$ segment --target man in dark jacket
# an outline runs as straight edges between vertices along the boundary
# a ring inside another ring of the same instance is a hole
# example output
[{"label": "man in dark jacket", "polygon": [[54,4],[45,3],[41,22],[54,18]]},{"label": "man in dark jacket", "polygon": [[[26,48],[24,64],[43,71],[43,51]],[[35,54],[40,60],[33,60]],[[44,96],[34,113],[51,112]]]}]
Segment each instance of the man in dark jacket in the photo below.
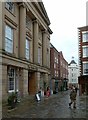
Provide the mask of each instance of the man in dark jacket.
[{"label": "man in dark jacket", "polygon": [[70,94],[71,103],[70,101],[69,106],[70,108],[71,106],[72,103],[73,105],[73,107],[76,108],[76,98],[77,94],[75,90],[75,88],[73,88]]}]

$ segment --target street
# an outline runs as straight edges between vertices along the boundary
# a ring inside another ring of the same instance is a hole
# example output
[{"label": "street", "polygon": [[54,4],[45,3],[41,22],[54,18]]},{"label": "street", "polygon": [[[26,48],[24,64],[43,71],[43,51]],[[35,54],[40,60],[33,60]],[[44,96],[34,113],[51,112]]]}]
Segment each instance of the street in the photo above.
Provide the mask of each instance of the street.
[{"label": "street", "polygon": [[47,97],[42,98],[42,100],[38,102],[35,100],[28,101],[28,99],[26,102],[22,103],[23,102],[19,103],[19,104],[15,109],[11,111],[7,111],[3,109],[3,118],[13,118],[11,117],[20,118],[86,118],[88,117],[87,112],[88,114],[88,108],[86,102],[87,104],[87,96],[81,96],[77,95],[77,101],[76,108],[75,110],[72,106],[70,109],[68,103],[70,102],[69,95],[69,91],[63,91],[65,92],[60,92],[56,94],[51,95],[48,99]]}]

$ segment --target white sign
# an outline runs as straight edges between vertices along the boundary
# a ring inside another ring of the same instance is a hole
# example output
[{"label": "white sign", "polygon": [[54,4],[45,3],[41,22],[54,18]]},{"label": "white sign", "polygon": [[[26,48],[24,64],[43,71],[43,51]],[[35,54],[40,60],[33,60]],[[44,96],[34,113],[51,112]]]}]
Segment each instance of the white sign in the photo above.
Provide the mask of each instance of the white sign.
[{"label": "white sign", "polygon": [[39,102],[40,100],[40,98],[37,92],[36,97]]}]

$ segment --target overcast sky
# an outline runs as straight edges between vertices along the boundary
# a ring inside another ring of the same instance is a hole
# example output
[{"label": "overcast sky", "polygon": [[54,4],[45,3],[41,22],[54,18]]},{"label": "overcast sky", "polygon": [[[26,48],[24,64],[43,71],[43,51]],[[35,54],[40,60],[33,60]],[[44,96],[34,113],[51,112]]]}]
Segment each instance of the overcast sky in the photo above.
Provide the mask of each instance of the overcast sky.
[{"label": "overcast sky", "polygon": [[49,18],[51,23],[50,28],[52,29],[53,33],[51,36],[51,42],[58,51],[62,51],[63,53],[64,58],[66,59],[69,64],[70,60],[71,62],[72,56],[74,56],[74,60],[78,63],[78,29],[76,28],[81,27],[86,25],[86,1],[88,0],[42,0],[44,5]]}]

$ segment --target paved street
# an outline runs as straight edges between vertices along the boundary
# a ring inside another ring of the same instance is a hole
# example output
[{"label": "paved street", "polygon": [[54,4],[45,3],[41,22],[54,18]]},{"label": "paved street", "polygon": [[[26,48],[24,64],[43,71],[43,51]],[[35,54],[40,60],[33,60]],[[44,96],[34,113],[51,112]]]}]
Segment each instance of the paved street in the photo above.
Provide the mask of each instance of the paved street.
[{"label": "paved street", "polygon": [[75,110],[73,107],[71,108],[70,109],[68,105],[69,101],[69,91],[63,91],[65,92],[60,92],[57,94],[52,95],[48,98],[44,97],[39,103],[32,98],[31,100],[27,100],[24,102],[19,103],[19,104],[15,109],[11,111],[7,111],[6,109],[3,109],[3,118],[10,118],[14,117],[21,118],[86,118],[88,117],[87,113],[88,115],[88,107],[86,103],[87,103],[87,96],[77,96],[77,107]]}]

